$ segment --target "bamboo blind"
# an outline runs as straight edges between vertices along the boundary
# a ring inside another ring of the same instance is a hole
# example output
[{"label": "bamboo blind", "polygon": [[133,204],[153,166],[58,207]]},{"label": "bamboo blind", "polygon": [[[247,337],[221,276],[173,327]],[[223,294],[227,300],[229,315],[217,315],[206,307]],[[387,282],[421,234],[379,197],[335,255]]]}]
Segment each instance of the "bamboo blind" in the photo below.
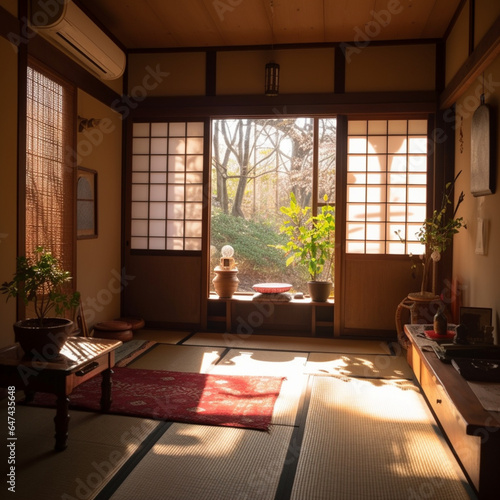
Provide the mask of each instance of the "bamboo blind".
[{"label": "bamboo blind", "polygon": [[26,190],[26,255],[31,255],[37,246],[42,246],[53,253],[60,261],[62,268],[74,274],[74,181],[75,169],[73,164],[74,124],[74,92],[72,87],[59,81],[30,63],[27,74],[27,127]]}]

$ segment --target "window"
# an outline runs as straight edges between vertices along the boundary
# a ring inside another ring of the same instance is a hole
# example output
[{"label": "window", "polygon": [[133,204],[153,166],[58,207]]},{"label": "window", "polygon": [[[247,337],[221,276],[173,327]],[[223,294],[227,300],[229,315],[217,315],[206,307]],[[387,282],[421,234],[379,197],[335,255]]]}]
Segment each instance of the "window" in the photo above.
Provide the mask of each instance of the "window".
[{"label": "window", "polygon": [[131,219],[131,250],[202,250],[203,176],[204,122],[165,122],[163,123],[133,123]]},{"label": "window", "polygon": [[422,254],[422,247],[415,236],[426,217],[427,183],[427,120],[354,120],[348,122],[347,195],[346,212],[346,253],[377,254]]},{"label": "window", "polygon": [[74,181],[75,169],[71,162],[73,147],[74,118],[73,114],[74,104],[74,93],[72,88],[36,66],[29,65],[27,75],[27,145],[26,168],[26,255],[32,253],[38,246],[42,246],[52,252],[60,261],[63,268],[70,271],[74,275]]},{"label": "window", "polygon": [[307,292],[308,271],[297,267],[287,267],[285,254],[272,246],[286,243],[286,236],[280,234],[279,229],[283,222],[281,207],[290,205],[290,194],[294,193],[298,203],[303,207],[310,206],[314,212],[323,204],[325,194],[330,205],[335,205],[336,133],[336,118],[297,117],[299,118],[219,119],[212,121],[211,224],[211,257],[210,266],[212,270],[220,261],[220,249],[227,244],[233,246],[238,269],[239,292],[253,292],[252,285],[263,282],[284,282],[292,284],[294,291]]}]

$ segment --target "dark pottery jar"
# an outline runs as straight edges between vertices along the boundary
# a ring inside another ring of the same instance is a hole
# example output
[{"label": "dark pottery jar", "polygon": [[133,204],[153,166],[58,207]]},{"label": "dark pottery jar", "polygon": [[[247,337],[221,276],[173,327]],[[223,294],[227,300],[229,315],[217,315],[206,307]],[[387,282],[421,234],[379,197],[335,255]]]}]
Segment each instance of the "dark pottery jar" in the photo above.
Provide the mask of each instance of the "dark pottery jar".
[{"label": "dark pottery jar", "polygon": [[436,312],[433,323],[434,327],[434,332],[439,335],[446,335],[447,333],[447,318],[442,307]]}]

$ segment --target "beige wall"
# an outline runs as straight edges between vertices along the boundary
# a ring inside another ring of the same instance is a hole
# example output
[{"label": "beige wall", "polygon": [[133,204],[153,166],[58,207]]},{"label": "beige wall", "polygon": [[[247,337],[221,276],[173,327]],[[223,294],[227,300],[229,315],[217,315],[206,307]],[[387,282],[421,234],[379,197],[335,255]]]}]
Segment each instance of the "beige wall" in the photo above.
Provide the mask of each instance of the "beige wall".
[{"label": "beige wall", "polygon": [[474,29],[475,41],[474,45],[477,46],[477,45],[489,29],[493,24],[500,14],[500,2],[497,0],[475,0],[475,18],[474,20],[475,24]]},{"label": "beige wall", "polygon": [[455,75],[459,69],[466,60],[468,56],[469,34],[469,12],[468,1],[462,10],[446,42],[446,75],[445,80],[447,85]]},{"label": "beige wall", "polygon": [[280,64],[280,94],[291,94],[304,92],[311,93],[323,93],[334,92],[334,48],[310,49],[271,51],[235,51],[221,52],[217,54],[217,95],[264,95],[265,65],[272,61]]},{"label": "beige wall", "polygon": [[[10,280],[15,271],[15,264],[17,244],[17,222],[16,218],[17,206],[17,71],[17,55],[12,44],[0,36],[0,59],[2,63],[2,70],[0,74],[0,108],[2,112],[2,120],[0,120],[0,149],[1,153],[0,168],[2,175],[2,180],[0,184],[0,283]],[[13,342],[14,338],[12,326],[16,319],[16,300],[11,298],[7,304],[3,295],[0,298],[0,346],[7,345]]]},{"label": "beige wall", "polygon": [[[333,48],[317,48],[313,49],[226,51],[218,51],[216,62],[216,95],[262,95],[264,90],[265,63],[272,61],[280,63],[280,94],[319,93],[329,93],[334,91],[335,52]],[[375,91],[398,91],[433,90],[435,86],[435,48],[433,44],[377,47],[350,45],[346,53],[346,92]],[[153,53],[149,54],[130,54],[129,59],[129,89],[131,93],[136,89],[138,95],[170,96],[205,95],[205,53]],[[149,75],[160,75],[156,80]]]},{"label": "beige wall", "polygon": [[89,328],[97,322],[116,318],[120,315],[121,265],[121,147],[122,124],[120,115],[81,90],[78,93],[78,113],[81,117],[102,119],[98,127],[77,134],[78,146],[78,166],[85,167],[97,171],[97,183],[98,239],[77,240],[77,274],[76,279],[77,287],[81,294],[85,315]]},{"label": "beige wall", "polygon": [[[498,331],[500,323],[500,245],[500,195],[498,191],[493,195],[474,197],[470,190],[471,123],[473,113],[480,103],[479,97],[483,87],[482,77],[475,81],[457,103],[455,169],[457,173],[462,170],[456,192],[464,191],[465,199],[460,209],[460,215],[464,217],[468,226],[467,231],[462,231],[454,238],[454,274],[462,286],[462,300],[464,306],[493,308],[495,332],[499,340]],[[494,61],[484,72],[486,84],[485,91],[485,102],[491,108],[494,118],[493,129],[497,132],[490,138],[494,145],[500,143],[500,126],[498,112],[500,105],[500,56]],[[487,228],[485,243],[486,255],[479,255],[475,253],[478,218],[483,218]],[[498,146],[492,167],[495,171],[498,185],[499,173]]]},{"label": "beige wall", "polygon": [[139,101],[148,96],[189,96],[205,94],[205,53],[195,53],[129,54],[129,94]]},{"label": "beige wall", "polygon": [[429,45],[413,45],[373,47],[369,46],[352,50],[346,65],[346,92],[379,91],[404,91],[435,90],[435,45]]}]

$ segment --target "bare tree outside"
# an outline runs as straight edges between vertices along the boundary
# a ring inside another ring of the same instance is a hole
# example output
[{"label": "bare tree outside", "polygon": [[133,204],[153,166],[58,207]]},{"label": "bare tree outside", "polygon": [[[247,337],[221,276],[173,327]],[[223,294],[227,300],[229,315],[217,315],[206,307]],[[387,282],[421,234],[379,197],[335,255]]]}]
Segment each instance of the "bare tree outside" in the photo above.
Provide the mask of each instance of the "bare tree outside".
[{"label": "bare tree outside", "polygon": [[[213,121],[212,176],[211,269],[218,263],[221,247],[226,244],[233,245],[239,271],[240,291],[252,292],[252,285],[261,282],[287,282],[292,284],[295,291],[306,291],[307,271],[300,268],[286,268],[284,254],[271,246],[283,243],[284,236],[278,233],[283,218],[279,208],[288,205],[291,192],[302,206],[312,206],[314,163],[315,154],[318,160],[318,199],[322,201],[326,193],[330,203],[335,202],[336,118],[322,119],[302,118],[230,119]],[[315,151],[314,129],[318,131],[318,151]]]}]

